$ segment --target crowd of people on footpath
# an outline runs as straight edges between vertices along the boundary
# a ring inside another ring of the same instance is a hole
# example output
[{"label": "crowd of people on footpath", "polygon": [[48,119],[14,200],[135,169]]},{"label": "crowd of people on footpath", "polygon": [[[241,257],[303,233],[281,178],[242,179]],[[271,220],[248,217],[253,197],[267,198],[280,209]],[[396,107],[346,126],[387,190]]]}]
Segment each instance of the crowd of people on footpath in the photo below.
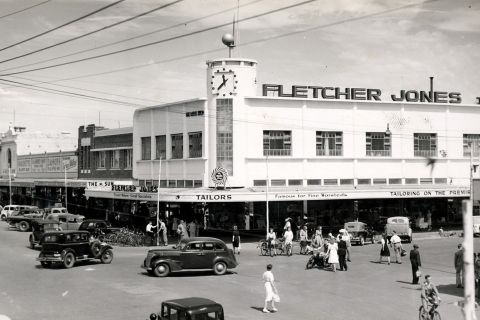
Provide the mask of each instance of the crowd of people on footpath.
[{"label": "crowd of people on footpath", "polygon": [[148,245],[154,245],[156,241],[157,233],[162,246],[168,246],[168,236],[178,236],[178,243],[182,240],[191,237],[199,237],[199,226],[196,220],[193,220],[187,224],[185,220],[179,219],[173,216],[171,226],[171,230],[170,234],[165,222],[163,218],[159,218],[156,225],[153,224],[153,221],[149,221],[146,227],[146,234],[148,238]]},{"label": "crowd of people on footpath", "polygon": [[[305,254],[319,253],[325,261],[329,268],[335,273],[337,269],[335,265],[339,265],[340,271],[348,271],[347,261],[351,262],[350,255],[351,239],[345,229],[340,229],[339,233],[336,237],[331,233],[329,233],[327,238],[324,238],[322,234],[322,227],[318,225],[311,238],[309,238],[307,225],[304,225],[299,228],[298,237],[300,248],[300,254]],[[285,219],[284,232],[281,238],[282,240],[277,239],[277,235],[273,228],[270,228],[266,236],[266,240],[268,245],[268,249],[273,252],[272,256],[277,256],[277,244],[282,243],[284,250],[288,246],[293,247],[294,234],[292,230],[291,218]]]}]

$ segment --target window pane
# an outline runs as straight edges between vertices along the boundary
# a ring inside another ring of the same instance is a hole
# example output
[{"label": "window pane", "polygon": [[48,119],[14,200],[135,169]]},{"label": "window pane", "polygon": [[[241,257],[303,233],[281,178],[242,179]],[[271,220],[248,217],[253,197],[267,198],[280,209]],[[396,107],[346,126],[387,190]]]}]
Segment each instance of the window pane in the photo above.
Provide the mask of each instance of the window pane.
[{"label": "window pane", "polygon": [[142,159],[143,160],[150,160],[151,158],[151,137],[142,137],[141,140]]},{"label": "window pane", "polygon": [[264,156],[291,156],[291,131],[274,131],[264,130],[263,134],[264,152]]},{"label": "window pane", "polygon": [[316,156],[343,156],[343,132],[330,132],[316,131]]},{"label": "window pane", "polygon": [[217,99],[216,104],[217,140],[217,144],[216,148],[217,152],[217,167],[222,167],[227,170],[229,175],[233,175],[233,99]]},{"label": "window pane", "polygon": [[173,134],[171,135],[172,151],[172,159],[182,159],[183,157],[183,134]]},{"label": "window pane", "polygon": [[191,158],[195,158],[202,157],[202,132],[197,132],[195,133],[189,133],[189,157]]},{"label": "window pane", "polygon": [[156,139],[156,155],[155,159],[160,159],[160,155],[161,157],[161,159],[166,159],[166,135],[160,135],[155,137]]}]

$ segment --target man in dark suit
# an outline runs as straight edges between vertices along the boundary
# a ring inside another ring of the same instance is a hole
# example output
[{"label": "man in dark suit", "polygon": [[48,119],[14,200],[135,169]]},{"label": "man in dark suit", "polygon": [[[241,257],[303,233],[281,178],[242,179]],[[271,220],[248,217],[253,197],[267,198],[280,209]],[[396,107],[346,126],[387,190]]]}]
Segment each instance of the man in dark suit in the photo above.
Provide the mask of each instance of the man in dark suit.
[{"label": "man in dark suit", "polygon": [[419,282],[419,274],[417,274],[417,270],[418,272],[421,265],[420,255],[418,250],[419,246],[415,244],[414,243],[413,248],[410,252],[410,258],[412,269],[412,284],[418,284]]},{"label": "man in dark suit", "polygon": [[463,283],[462,279],[463,273],[463,248],[461,244],[458,244],[458,251],[455,253],[454,258],[454,264],[456,272],[456,282],[457,288],[459,288],[463,287]]}]

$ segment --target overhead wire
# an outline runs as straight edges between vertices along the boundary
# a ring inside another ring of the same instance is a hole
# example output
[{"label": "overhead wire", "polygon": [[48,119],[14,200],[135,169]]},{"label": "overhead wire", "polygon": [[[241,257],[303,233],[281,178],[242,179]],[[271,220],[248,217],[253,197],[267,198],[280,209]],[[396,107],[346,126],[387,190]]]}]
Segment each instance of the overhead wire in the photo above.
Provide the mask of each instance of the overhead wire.
[{"label": "overhead wire", "polygon": [[97,13],[103,11],[124,1],[126,0],[119,0],[115,2],[100,8],[94,11],[82,16],[58,26],[31,37],[28,38],[7,46],[2,48],[0,48],[0,52],[18,45],[32,40],[62,28],[66,26],[74,23],[84,19]]},{"label": "overhead wire", "polygon": [[[427,0],[417,4],[407,5],[370,14],[369,14],[354,18],[349,18],[326,24],[323,24],[308,28],[306,28],[273,36],[270,36],[262,38],[241,43],[238,47],[241,47],[287,37],[298,34],[342,24],[349,22],[356,21],[377,16],[383,14],[405,9],[411,7],[420,5],[436,0]],[[71,77],[63,78],[48,82],[49,83],[85,78],[130,70],[147,67],[153,64],[159,64],[177,61],[203,55],[223,51],[223,47],[218,49],[213,49],[172,58],[164,59],[128,67],[120,68],[108,71],[93,73]],[[15,73],[7,74],[0,74],[0,76],[7,76]],[[10,69],[1,70],[0,72],[3,72]],[[45,83],[47,82],[39,82],[39,84]]]},{"label": "overhead wire", "polygon": [[[232,22],[226,22],[218,25],[187,33],[156,41],[132,47],[119,50],[98,55],[75,60],[70,61],[53,65],[20,71],[3,74],[0,74],[0,76],[6,76],[25,73],[53,68],[77,63],[91,60],[113,55],[143,48],[163,43],[170,41],[179,39],[213,30],[221,28],[232,24]],[[307,0],[302,2],[269,11],[255,15],[245,18],[240,19],[238,22],[242,22],[258,18],[270,14],[279,12],[296,7],[317,1],[319,0]]]},{"label": "overhead wire", "polygon": [[47,0],[40,3],[27,7],[23,9],[18,10],[2,16],[0,16],[0,19],[4,18],[20,13],[31,9],[35,7],[40,6],[47,3],[51,1],[52,0]]},{"label": "overhead wire", "polygon": [[[190,24],[196,22],[237,9],[237,6],[226,9],[210,14],[197,18],[186,21],[181,22],[173,25],[158,29],[152,31],[128,38],[109,43],[96,47],[82,50],[78,51],[72,53],[43,60],[24,65],[7,68],[0,71],[1,72],[22,68],[43,63],[60,59],[92,51],[101,49],[115,45],[134,40],[154,34]],[[244,4],[239,7],[245,7],[265,0],[255,0]]]},{"label": "overhead wire", "polygon": [[136,19],[165,8],[178,3],[185,1],[186,0],[176,0],[170,3],[164,4],[155,8],[134,16],[117,22],[89,32],[66,40],[57,43],[20,55],[7,59],[0,61],[0,64],[18,59],[24,57],[40,52],[74,41],[96,33],[115,27],[124,23],[129,22]]}]

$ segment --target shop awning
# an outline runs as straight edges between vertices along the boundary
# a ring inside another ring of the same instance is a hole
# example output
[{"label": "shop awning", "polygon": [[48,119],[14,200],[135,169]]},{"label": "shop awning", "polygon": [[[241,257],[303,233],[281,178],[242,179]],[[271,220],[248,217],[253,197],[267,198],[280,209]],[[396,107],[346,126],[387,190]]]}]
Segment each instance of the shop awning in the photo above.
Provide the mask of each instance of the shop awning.
[{"label": "shop awning", "polygon": [[[364,188],[360,189],[351,188],[347,189],[335,188],[269,188],[268,197],[268,201],[292,201],[315,200],[363,199],[384,199],[407,198],[464,198],[469,197],[470,191],[468,187],[464,186],[433,186],[426,188],[422,186],[414,187],[385,186],[380,189],[377,187],[369,189]],[[213,189],[215,188],[199,188],[191,189],[169,188],[162,188],[159,192],[159,202],[262,202],[267,200],[267,193],[265,188]],[[145,201],[157,201],[157,193],[145,192],[126,192],[106,191],[86,190],[84,195],[88,197]]]}]

